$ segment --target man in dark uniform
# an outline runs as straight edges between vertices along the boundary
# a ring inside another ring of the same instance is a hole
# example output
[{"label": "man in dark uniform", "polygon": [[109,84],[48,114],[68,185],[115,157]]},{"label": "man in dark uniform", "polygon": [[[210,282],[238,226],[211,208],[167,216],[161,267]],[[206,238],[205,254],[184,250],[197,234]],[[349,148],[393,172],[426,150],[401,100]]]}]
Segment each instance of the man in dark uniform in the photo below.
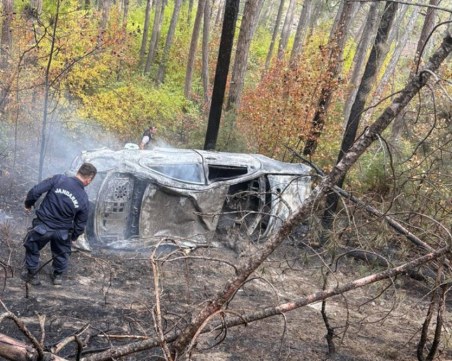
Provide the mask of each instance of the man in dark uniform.
[{"label": "man in dark uniform", "polygon": [[54,285],[62,285],[62,273],[67,269],[69,256],[71,252],[71,242],[75,241],[84,231],[88,219],[89,205],[88,196],[83,188],[91,183],[97,172],[96,168],[90,163],[83,163],[74,177],[68,177],[62,174],[56,175],[43,181],[31,188],[26,197],[25,208],[28,213],[41,195],[47,193],[40,206],[36,211],[36,217],[32,223],[32,228],[28,233],[24,241],[25,253],[25,269],[21,275],[22,279],[34,285],[40,284],[37,272],[39,268],[40,251],[49,241],[53,258],[52,262],[53,272],[51,276]]},{"label": "man in dark uniform", "polygon": [[151,125],[150,127],[143,132],[142,139],[139,147],[143,150],[144,149],[148,149],[157,131],[157,129],[155,126]]}]

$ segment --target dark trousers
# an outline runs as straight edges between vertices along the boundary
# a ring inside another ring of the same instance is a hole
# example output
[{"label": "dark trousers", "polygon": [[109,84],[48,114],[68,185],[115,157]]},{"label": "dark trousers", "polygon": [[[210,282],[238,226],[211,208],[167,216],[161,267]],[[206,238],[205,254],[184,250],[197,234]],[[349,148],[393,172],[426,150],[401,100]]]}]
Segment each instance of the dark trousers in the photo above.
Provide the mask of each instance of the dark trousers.
[{"label": "dark trousers", "polygon": [[33,223],[33,227],[28,233],[24,241],[25,253],[25,264],[26,268],[35,273],[39,267],[40,257],[40,251],[44,248],[46,244],[50,242],[50,246],[53,258],[52,265],[55,273],[64,273],[68,266],[68,262],[71,251],[71,243],[68,232],[67,230],[53,230],[48,228],[34,220]]}]

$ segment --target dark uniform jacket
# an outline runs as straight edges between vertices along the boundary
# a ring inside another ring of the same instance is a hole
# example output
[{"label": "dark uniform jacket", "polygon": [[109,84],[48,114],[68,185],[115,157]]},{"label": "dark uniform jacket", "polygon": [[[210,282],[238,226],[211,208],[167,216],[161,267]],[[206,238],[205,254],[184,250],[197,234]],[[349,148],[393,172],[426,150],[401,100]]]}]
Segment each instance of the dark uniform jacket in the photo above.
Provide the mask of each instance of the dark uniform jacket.
[{"label": "dark uniform jacket", "polygon": [[149,128],[143,132],[142,139],[146,136],[149,137],[149,141],[144,145],[145,150],[146,149],[150,148],[151,143],[153,139],[153,135],[150,130]]},{"label": "dark uniform jacket", "polygon": [[28,193],[25,202],[25,207],[28,208],[32,207],[42,194],[48,192],[36,213],[37,219],[50,229],[57,230],[72,230],[72,241],[76,240],[84,231],[88,219],[89,205],[88,197],[84,189],[83,183],[77,177],[68,177],[64,175],[56,175],[52,177],[44,180],[32,188]]}]

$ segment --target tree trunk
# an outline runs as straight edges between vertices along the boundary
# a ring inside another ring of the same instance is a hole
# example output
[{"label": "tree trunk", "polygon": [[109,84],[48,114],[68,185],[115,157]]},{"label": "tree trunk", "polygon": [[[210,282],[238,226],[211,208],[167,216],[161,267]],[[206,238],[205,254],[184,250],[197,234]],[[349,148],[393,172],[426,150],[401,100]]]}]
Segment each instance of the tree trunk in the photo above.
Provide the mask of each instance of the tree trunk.
[{"label": "tree trunk", "polygon": [[57,0],[57,6],[52,28],[52,35],[50,49],[45,72],[44,87],[44,95],[43,114],[43,118],[41,130],[41,141],[39,163],[38,179],[39,183],[42,180],[46,145],[46,137],[48,117],[48,112],[50,92],[50,72],[52,64],[55,51],[56,41],[56,34],[58,25],[60,5],[61,5],[61,0]]},{"label": "tree trunk", "polygon": [[165,4],[165,0],[156,0],[155,5],[155,12],[154,21],[151,38],[149,46],[149,50],[146,61],[145,69],[144,73],[146,74],[150,73],[151,67],[154,61],[155,54],[160,36],[161,29]]},{"label": "tree trunk", "polygon": [[[420,7],[413,7],[413,11],[411,15],[407,25],[404,27],[404,31],[401,38],[397,43],[394,52],[376,89],[373,96],[373,103],[377,103],[381,98],[384,89],[388,84],[391,77],[394,73],[399,60],[405,47],[408,42],[409,38],[412,33],[415,26],[420,11]],[[401,120],[398,118],[394,120],[392,128],[392,138],[394,139],[398,137],[399,124]],[[369,110],[365,117],[366,120],[370,119],[373,113],[374,108]]]},{"label": "tree trunk", "polygon": [[2,0],[2,19],[3,17],[1,32],[0,62],[0,68],[5,69],[7,66],[12,46],[12,32],[11,25],[13,18],[13,0]]},{"label": "tree trunk", "polygon": [[187,64],[184,90],[184,94],[186,98],[190,98],[191,88],[192,82],[193,70],[198,42],[202,18],[205,4],[207,0],[199,0],[191,40]]},{"label": "tree trunk", "polygon": [[[337,163],[339,163],[352,146],[355,140],[361,117],[366,101],[381,65],[388,51],[387,40],[391,28],[397,11],[398,4],[393,2],[386,2],[384,12],[379,27],[375,41],[373,46],[354,102],[347,123],[338,157]],[[337,193],[331,191],[326,198],[326,209],[322,219],[322,225],[327,231],[331,228],[339,199]],[[344,173],[338,180],[336,185],[341,188],[346,174]]]},{"label": "tree trunk", "polygon": [[[187,22],[189,26],[191,23],[191,17],[193,10],[193,5],[194,1],[193,0],[189,0],[188,12],[187,17]],[[198,5],[199,7],[199,4]]]},{"label": "tree trunk", "polygon": [[260,15],[258,20],[256,26],[259,27],[267,28],[268,22],[267,24],[270,15],[270,11],[273,5],[274,0],[263,0],[261,4],[262,4],[262,8],[259,11]]},{"label": "tree trunk", "polygon": [[221,120],[222,108],[229,69],[231,55],[234,38],[236,23],[240,0],[226,0],[222,31],[217,63],[211,103],[204,147],[205,150],[213,150],[215,149],[218,136],[220,120]]},{"label": "tree trunk", "polygon": [[331,84],[337,77],[341,67],[343,50],[344,50],[347,30],[351,21],[351,15],[355,3],[349,0],[344,0],[344,5],[341,12],[339,23],[333,36],[331,36],[329,44],[328,66],[325,73],[327,78],[325,83],[320,92],[320,97],[312,121],[311,130],[303,150],[303,154],[309,156],[313,154],[317,146],[318,141],[323,129],[326,113],[330,104],[332,95],[334,90]]},{"label": "tree trunk", "polygon": [[102,2],[102,6],[101,10],[102,12],[101,17],[101,21],[99,29],[100,29],[99,40],[100,44],[103,40],[103,35],[104,33],[107,29],[108,22],[110,10],[111,0],[103,0]]},{"label": "tree trunk", "polygon": [[[428,6],[425,18],[420,37],[418,43],[417,42],[416,55],[414,61],[415,66],[417,67],[418,63],[421,61],[427,39],[429,36],[434,26],[435,19],[436,13],[436,9]],[[437,6],[440,2],[440,0],[430,0],[428,5]]]},{"label": "tree trunk", "polygon": [[258,20],[259,12],[263,0],[247,0],[245,5],[243,17],[242,17],[240,30],[236,47],[236,51],[233,68],[228,101],[226,109],[229,110],[239,108],[241,95],[243,88],[247,66],[249,51],[255,28],[255,24]]},{"label": "tree trunk", "polygon": [[361,77],[362,73],[363,64],[365,64],[369,45],[374,35],[376,29],[378,8],[379,3],[373,2],[370,6],[368,14],[365,20],[365,22],[361,37],[353,60],[353,70],[350,79],[350,90],[346,101],[344,105],[344,119],[348,119],[352,105],[356,96],[357,90],[359,83],[359,78]]},{"label": "tree trunk", "polygon": [[203,88],[204,98],[204,103],[207,104],[209,103],[209,39],[210,27],[211,5],[210,0],[207,0],[205,5],[204,12],[203,28],[202,47],[202,70],[201,72]]},{"label": "tree trunk", "polygon": [[302,47],[303,47],[307,32],[310,21],[312,6],[312,0],[305,0],[303,3],[302,10],[300,16],[292,49],[290,57],[290,62],[291,66],[296,66],[297,60],[301,53]]},{"label": "tree trunk", "polygon": [[287,11],[286,14],[285,19],[281,33],[280,42],[279,41],[278,52],[278,56],[277,54],[278,60],[279,60],[283,59],[287,46],[290,34],[293,21],[294,12],[295,6],[295,0],[290,0],[289,6]]},{"label": "tree trunk", "polygon": [[218,27],[222,18],[222,16],[224,13],[225,4],[225,0],[219,0],[219,2],[216,16],[215,23],[215,27]]},{"label": "tree trunk", "polygon": [[[4,334],[0,334],[0,355],[6,360],[21,361],[39,360],[39,355],[36,350],[21,341],[12,338]],[[56,355],[44,351],[43,355],[45,359],[57,361],[68,361]]]},{"label": "tree trunk", "polygon": [[152,0],[147,0],[146,4],[145,17],[143,28],[143,33],[140,50],[140,63],[143,64],[144,62],[148,40],[149,25],[151,12],[152,4]]},{"label": "tree trunk", "polygon": [[318,20],[321,13],[322,8],[325,0],[316,0],[313,7],[309,25],[309,32],[308,36],[312,35],[314,28],[318,25],[317,20]]},{"label": "tree trunk", "polygon": [[127,26],[127,25],[129,9],[129,0],[124,0],[123,5],[123,26],[125,30]]},{"label": "tree trunk", "polygon": [[30,4],[32,8],[36,13],[38,15],[40,15],[42,12],[42,0],[31,0]]},{"label": "tree trunk", "polygon": [[169,29],[167,35],[165,46],[159,68],[157,76],[157,83],[160,84],[164,82],[166,67],[175,32],[182,2],[182,0],[175,0],[174,8]]},{"label": "tree trunk", "polygon": [[267,55],[265,63],[265,66],[264,71],[265,71],[269,68],[271,60],[276,39],[278,33],[281,20],[284,8],[284,6],[285,0],[281,0],[279,5],[278,12],[273,31],[272,37]]}]

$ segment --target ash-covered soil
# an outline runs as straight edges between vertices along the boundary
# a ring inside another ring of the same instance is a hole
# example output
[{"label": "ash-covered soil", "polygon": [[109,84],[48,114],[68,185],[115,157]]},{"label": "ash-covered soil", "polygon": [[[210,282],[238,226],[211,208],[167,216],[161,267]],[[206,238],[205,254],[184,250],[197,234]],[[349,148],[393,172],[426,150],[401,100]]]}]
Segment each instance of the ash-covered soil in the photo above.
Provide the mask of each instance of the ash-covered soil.
[{"label": "ash-covered soil", "polygon": [[[1,289],[0,298],[6,308],[22,319],[29,330],[50,349],[65,338],[83,329],[80,339],[85,346],[83,356],[110,347],[155,337],[155,317],[156,294],[149,250],[121,252],[96,247],[91,253],[75,250],[71,257],[70,268],[61,287],[53,286],[50,279],[50,264],[44,266],[41,272],[42,285],[27,287],[20,277],[23,255],[22,239],[31,220],[21,210],[25,186],[15,192],[2,193],[0,232]],[[328,300],[326,310],[331,325],[335,331],[334,341],[336,348],[335,360],[417,360],[416,350],[422,324],[426,314],[430,297],[427,285],[404,276],[394,280],[372,285]],[[238,360],[326,360],[328,349],[325,337],[326,331],[320,310],[322,305],[318,303],[281,315],[227,329],[227,333],[200,335],[192,352],[191,360],[227,361]],[[250,244],[230,247],[235,242],[215,244],[211,247],[160,255],[159,267],[159,296],[165,332],[181,329],[189,319],[189,314],[198,310],[205,300],[214,295],[234,272],[234,266],[258,246]],[[322,289],[326,266],[312,250],[303,246],[299,239],[293,238],[287,242],[271,256],[239,291],[229,304],[226,315],[242,314],[289,301]],[[368,274],[369,270],[363,263],[343,258],[329,278],[329,285],[341,284]],[[452,360],[451,302],[449,298],[445,313],[445,322],[438,360]],[[0,332],[28,343],[28,339],[11,319],[4,319],[0,325]],[[124,356],[121,360],[162,360],[161,354],[155,349]],[[72,343],[57,354],[62,357],[74,360],[77,352],[76,344]],[[49,247],[42,254],[43,263],[50,259]],[[44,334],[40,326],[38,315],[43,319]]]}]

